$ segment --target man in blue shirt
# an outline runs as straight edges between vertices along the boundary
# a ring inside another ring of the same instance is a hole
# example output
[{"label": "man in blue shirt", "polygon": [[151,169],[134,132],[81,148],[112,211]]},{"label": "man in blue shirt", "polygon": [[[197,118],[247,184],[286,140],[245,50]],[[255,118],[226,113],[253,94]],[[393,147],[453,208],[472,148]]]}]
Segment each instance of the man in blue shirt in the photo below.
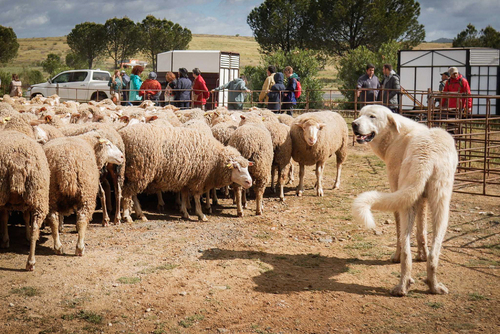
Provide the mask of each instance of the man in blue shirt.
[{"label": "man in blue shirt", "polygon": [[[366,74],[365,74],[358,78],[357,89],[365,88],[363,89],[369,88],[376,89],[380,88],[380,83],[378,78],[374,74],[374,65],[370,64],[367,64],[366,69]],[[377,100],[378,94],[378,90],[358,90],[357,93],[358,98],[358,102],[362,102],[361,103],[361,107],[369,103],[362,103],[363,102],[373,102]]]}]

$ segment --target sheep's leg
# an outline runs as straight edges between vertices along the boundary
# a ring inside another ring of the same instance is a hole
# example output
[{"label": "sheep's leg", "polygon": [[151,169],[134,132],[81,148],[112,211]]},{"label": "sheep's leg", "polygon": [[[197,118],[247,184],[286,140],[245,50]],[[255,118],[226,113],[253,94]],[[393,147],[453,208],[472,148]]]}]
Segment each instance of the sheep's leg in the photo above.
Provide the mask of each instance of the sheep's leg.
[{"label": "sheep's leg", "polygon": [[29,241],[31,240],[31,212],[27,210],[23,212],[23,218],[25,225],[25,230],[26,240]]},{"label": "sheep's leg", "polygon": [[51,212],[48,216],[48,218],[54,243],[54,250],[57,255],[59,255],[63,254],[63,246],[60,240],[59,233],[59,214],[55,212]]},{"label": "sheep's leg", "polygon": [[255,187],[256,203],[256,215],[261,215],[263,211],[263,197],[265,190],[265,185],[263,184]]},{"label": "sheep's leg", "polygon": [[180,207],[182,206],[181,193],[182,192],[178,192],[176,195],[176,204],[179,208]]},{"label": "sheep's leg", "polygon": [[287,184],[292,184],[294,181],[294,165],[291,161],[290,164],[290,166],[288,172],[288,180]]},{"label": "sheep's leg", "polygon": [[298,197],[302,196],[304,189],[304,179],[305,169],[305,165],[301,164],[299,164],[299,185],[298,185],[296,193]]},{"label": "sheep's leg", "polygon": [[86,210],[81,210],[77,212],[77,219],[76,226],[78,234],[78,239],[76,247],[75,255],[79,256],[83,256],[83,255],[85,251],[85,244],[84,240],[89,218],[92,215]]},{"label": "sheep's leg", "polygon": [[134,207],[137,217],[143,221],[148,221],[142,210],[140,203],[137,197],[137,195],[132,196]]},{"label": "sheep's leg", "polygon": [[235,201],[237,206],[237,216],[242,217],[243,215],[242,196],[242,190],[241,186],[237,185],[233,185],[233,189],[235,197]]},{"label": "sheep's leg", "polygon": [[160,212],[164,212],[165,208],[165,205],[162,194],[162,191],[158,191],[157,194],[158,202],[157,206],[157,210]]},{"label": "sheep's leg", "polygon": [[[335,184],[333,189],[339,189],[340,187],[340,183],[342,167],[342,160],[343,160],[341,156],[337,155],[337,172],[336,177]],[[324,164],[323,165],[324,167]]]},{"label": "sheep's leg", "polygon": [[228,198],[230,195],[230,191],[229,186],[225,186],[227,187],[224,187],[224,194],[225,198]]},{"label": "sheep's leg", "polygon": [[280,168],[278,168],[278,177],[277,181],[280,189],[280,201],[285,201],[284,195],[284,191],[285,175],[284,170]]},{"label": "sheep's leg", "polygon": [[324,167],[324,162],[317,162],[316,165],[316,176],[317,180],[316,184],[317,196],[318,196],[322,197],[324,194],[322,184],[322,178]]},{"label": "sheep's leg", "polygon": [[131,198],[129,197],[123,197],[122,202],[123,200],[123,219],[128,223],[132,223],[133,221],[130,211],[131,211]]},{"label": "sheep's leg", "polygon": [[31,226],[30,252],[29,255],[26,267],[26,270],[31,271],[35,270],[35,264],[36,262],[35,257],[36,243],[39,237],[39,229],[43,221],[43,219],[40,215],[40,213],[33,213],[33,220]]},{"label": "sheep's leg", "polygon": [[[106,203],[106,207],[110,209],[112,208],[111,197],[111,187],[109,181],[105,178],[103,182],[102,182],[104,190]],[[107,214],[108,218],[108,224],[109,222],[109,217]]]},{"label": "sheep's leg", "polygon": [[[115,213],[113,223],[117,225],[119,225],[121,221],[121,211],[122,191],[118,175],[117,172],[113,169],[114,165],[111,165],[108,169],[112,178],[113,184],[113,186],[115,190]],[[121,166],[117,166],[116,169],[122,168]]]},{"label": "sheep's leg", "polygon": [[59,233],[63,233],[64,227],[64,216],[61,214],[59,214],[59,223],[58,227]]},{"label": "sheep's leg", "polygon": [[191,205],[191,196],[189,192],[187,192],[187,197],[186,204],[187,210],[191,210],[192,206]]},{"label": "sheep's leg", "polygon": [[181,207],[180,209],[182,216],[183,219],[189,219],[189,214],[187,208],[187,203],[189,199],[189,193],[188,191],[183,189],[180,193],[181,195]]},{"label": "sheep's leg", "polygon": [[[102,226],[109,226],[109,222],[110,220],[108,214],[107,208],[106,191],[103,187],[101,181],[99,184],[99,196],[101,201],[102,211]],[[108,185],[109,187],[109,182]]]},{"label": "sheep's leg", "polygon": [[213,188],[213,205],[217,205],[219,204],[217,194],[217,189],[215,188]]},{"label": "sheep's leg", "polygon": [[[201,201],[201,197],[199,194],[195,194],[194,196],[193,194],[195,205],[195,209],[196,215],[197,215],[199,220],[204,221],[209,221],[203,213],[201,204],[200,199]],[[209,204],[209,198],[208,196],[207,201]]]},{"label": "sheep's leg", "polygon": [[0,210],[0,222],[2,233],[2,241],[0,245],[0,248],[9,248],[10,243],[8,231],[8,219],[9,215],[7,210]]},{"label": "sheep's leg", "polygon": [[[212,213],[212,211],[210,201],[210,197],[211,189],[209,189],[206,193],[205,209],[206,209],[208,213]],[[196,205],[196,200],[195,203]]]},{"label": "sheep's leg", "polygon": [[[276,167],[273,163],[271,170],[271,191],[273,194],[277,191],[276,190],[274,182],[277,166]],[[279,171],[278,173],[278,184],[279,182]]]},{"label": "sheep's leg", "polygon": [[240,190],[242,191],[241,200],[242,206],[245,210],[247,207],[247,190],[245,189]]}]

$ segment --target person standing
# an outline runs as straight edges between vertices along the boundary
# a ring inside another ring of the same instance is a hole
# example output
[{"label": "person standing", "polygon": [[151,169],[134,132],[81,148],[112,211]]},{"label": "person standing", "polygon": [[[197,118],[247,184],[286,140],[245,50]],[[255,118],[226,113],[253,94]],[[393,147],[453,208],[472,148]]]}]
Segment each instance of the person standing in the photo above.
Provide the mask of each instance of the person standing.
[{"label": "person standing", "polygon": [[279,72],[278,72],[274,74],[274,79],[275,83],[270,89],[267,94],[268,96],[268,109],[269,109],[275,112],[277,111],[280,112],[281,110],[281,97],[282,93],[286,88],[283,83],[284,82],[284,78],[283,73]]},{"label": "person standing", "polygon": [[398,99],[400,88],[400,78],[392,68],[392,65],[388,64],[383,64],[383,70],[384,78],[381,84],[381,88],[383,89],[380,93],[380,99],[383,105],[387,106],[394,113],[398,113]]},{"label": "person standing", "polygon": [[128,91],[130,88],[130,76],[128,76],[125,70],[122,70],[121,73],[121,79],[123,86],[122,97],[124,102],[122,102],[122,105],[130,105],[132,104],[128,101],[129,99],[129,91]]},{"label": "person standing", "polygon": [[218,92],[219,90],[228,89],[228,110],[243,110],[243,104],[245,99],[244,92],[250,93],[250,90],[246,86],[247,80],[245,75],[240,75],[240,77],[233,80],[223,85],[212,90],[212,92]]},{"label": "person standing", "polygon": [[201,75],[201,72],[199,68],[194,68],[192,71],[194,79],[193,86],[194,103],[194,107],[205,109],[206,100],[210,97],[209,92],[204,79]]},{"label": "person standing", "polygon": [[[450,79],[446,83],[444,87],[443,92],[447,92],[457,94],[465,94],[470,95],[471,93],[469,84],[466,78],[461,75],[456,67],[451,67],[447,70],[450,75]],[[447,107],[451,109],[455,109],[460,108],[460,110],[468,110],[469,113],[471,113],[472,103],[472,98],[465,98],[453,97],[451,98],[443,98],[442,103],[443,107]]]},{"label": "person standing", "polygon": [[264,103],[264,107],[271,109],[268,105],[269,99],[268,92],[275,83],[275,81],[274,76],[276,71],[274,66],[270,65],[267,69],[267,76],[263,84],[261,92],[259,96],[259,102]]},{"label": "person standing", "polygon": [[108,83],[108,85],[110,88],[110,93],[112,101],[116,104],[120,104],[120,97],[121,91],[123,87],[123,83],[121,79],[120,72],[119,70],[115,70],[113,75],[110,79]]},{"label": "person standing", "polygon": [[179,68],[178,78],[175,82],[174,91],[174,100],[176,101],[175,105],[182,109],[187,109],[190,107],[191,95],[192,82],[188,77],[188,72],[186,68]]},{"label": "person standing", "polygon": [[157,105],[162,89],[161,84],[156,80],[158,75],[154,72],[150,72],[148,76],[148,79],[143,82],[140,88],[139,95],[143,97],[145,101],[146,100],[149,100],[154,101],[156,106]]},{"label": "person standing", "polygon": [[377,100],[378,94],[378,90],[370,90],[372,89],[376,89],[380,88],[380,83],[378,78],[374,75],[375,67],[371,64],[367,64],[366,69],[366,73],[358,78],[357,89],[371,89],[369,90],[357,90],[358,102],[361,102],[361,107],[368,104],[367,102],[373,102]]},{"label": "person standing", "polygon": [[445,86],[447,81],[449,80],[450,76],[451,75],[447,72],[443,72],[442,74],[441,72],[441,80],[439,84],[439,92],[443,92]]},{"label": "person standing", "polygon": [[283,94],[282,102],[282,109],[287,111],[285,112],[291,116],[293,116],[293,108],[296,104],[295,92],[297,89],[297,81],[301,79],[293,72],[293,68],[291,66],[287,66],[284,70],[284,74],[288,80],[287,85]]},{"label": "person standing", "polygon": [[164,95],[166,104],[170,104],[173,99],[175,94],[174,94],[173,90],[175,86],[176,82],[176,77],[174,73],[170,71],[166,73],[166,87]]},{"label": "person standing", "polygon": [[131,76],[130,77],[130,89],[129,98],[130,102],[134,105],[139,105],[142,98],[143,97],[139,96],[139,91],[142,84],[142,81],[140,77],[144,69],[141,65],[137,65],[133,67]]},{"label": "person standing", "polygon": [[11,82],[9,86],[9,95],[12,97],[22,97],[23,92],[22,91],[22,83],[19,79],[18,75],[14,73],[11,78],[12,78]]}]

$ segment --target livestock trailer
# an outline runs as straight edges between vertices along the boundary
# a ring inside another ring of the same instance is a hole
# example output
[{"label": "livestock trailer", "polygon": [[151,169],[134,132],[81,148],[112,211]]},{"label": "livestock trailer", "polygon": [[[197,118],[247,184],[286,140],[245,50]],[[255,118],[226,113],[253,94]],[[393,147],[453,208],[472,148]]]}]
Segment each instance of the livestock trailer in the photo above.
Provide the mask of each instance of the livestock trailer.
[{"label": "livestock trailer", "polygon": [[[478,95],[500,95],[500,68],[499,49],[483,48],[449,48],[447,49],[421,50],[400,50],[398,53],[398,71],[400,75],[401,82],[401,86],[408,91],[420,90],[425,91],[430,88],[433,91],[438,91],[439,83],[441,79],[440,73],[446,72],[449,67],[457,67],[459,71],[469,82],[471,89],[471,94]],[[472,112],[480,115],[486,113],[486,99],[478,98],[474,98]],[[499,100],[491,99],[491,114],[500,114]],[[402,106],[415,105],[415,102],[411,100],[408,96],[403,95]],[[422,101],[426,107],[428,101]]]},{"label": "livestock trailer", "polygon": [[[211,50],[175,50],[157,54],[157,70],[159,81],[165,84],[165,74],[170,71],[177,75],[179,68],[185,68],[189,71],[191,80],[193,80],[192,76],[192,69],[199,68],[206,83],[208,89],[211,90],[227,83],[238,77],[239,77],[240,57],[240,53]],[[225,90],[215,94],[216,101],[207,100],[207,104],[217,104],[223,106],[227,106],[228,98],[228,92]]]}]

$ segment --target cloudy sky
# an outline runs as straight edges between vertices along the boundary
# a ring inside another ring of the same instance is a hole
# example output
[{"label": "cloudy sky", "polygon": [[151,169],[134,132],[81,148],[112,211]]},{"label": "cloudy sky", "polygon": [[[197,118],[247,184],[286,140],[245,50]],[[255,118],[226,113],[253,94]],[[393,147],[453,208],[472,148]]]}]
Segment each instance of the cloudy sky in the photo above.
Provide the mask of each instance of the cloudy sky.
[{"label": "cloudy sky", "polygon": [[[12,27],[19,38],[42,37],[51,37],[67,35],[76,24],[88,21],[103,23],[109,18],[127,16],[135,21],[142,21],[146,15],[151,14],[159,18],[166,18],[188,28],[195,34],[210,34],[251,36],[252,33],[246,22],[246,17],[253,8],[263,2],[263,0],[151,0],[146,1],[108,0],[104,1],[80,0],[0,0],[0,25]],[[427,42],[443,37],[452,39],[470,23],[474,24],[478,30],[491,24],[496,30],[500,30],[500,21],[497,17],[500,12],[500,0],[421,0],[421,13],[419,21],[425,25]]]}]

